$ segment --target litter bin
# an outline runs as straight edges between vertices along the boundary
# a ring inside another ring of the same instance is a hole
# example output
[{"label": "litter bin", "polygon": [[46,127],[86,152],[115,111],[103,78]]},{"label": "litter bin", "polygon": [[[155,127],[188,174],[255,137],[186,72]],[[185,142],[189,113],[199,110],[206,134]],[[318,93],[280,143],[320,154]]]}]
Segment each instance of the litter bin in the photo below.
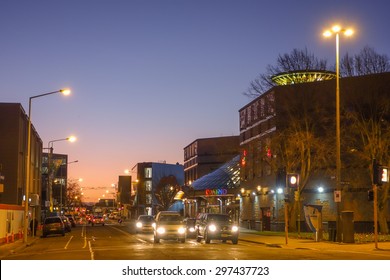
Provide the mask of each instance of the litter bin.
[{"label": "litter bin", "polygon": [[354,212],[352,211],[343,211],[341,212],[342,228],[342,242],[347,243],[354,243]]},{"label": "litter bin", "polygon": [[328,240],[334,242],[336,242],[337,237],[336,222],[337,221],[328,221],[328,236],[329,234]]},{"label": "litter bin", "polygon": [[328,231],[329,237],[329,241],[331,241],[335,242],[336,240],[336,234],[337,232],[335,228],[329,228]]}]

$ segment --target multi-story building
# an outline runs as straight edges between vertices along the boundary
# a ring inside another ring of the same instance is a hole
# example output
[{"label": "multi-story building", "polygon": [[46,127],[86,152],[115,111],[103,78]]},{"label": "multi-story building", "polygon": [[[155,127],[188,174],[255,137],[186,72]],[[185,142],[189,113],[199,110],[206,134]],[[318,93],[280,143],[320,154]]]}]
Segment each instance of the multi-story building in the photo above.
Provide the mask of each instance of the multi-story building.
[{"label": "multi-story building", "polygon": [[47,153],[43,153],[42,162],[42,197],[41,202],[43,211],[42,215],[47,216],[51,212],[64,213],[68,207],[67,202],[67,184],[68,180],[67,176],[68,170],[68,154]]},{"label": "multi-story building", "polygon": [[[274,87],[249,103],[239,110],[240,124],[241,186],[241,219],[259,223],[264,230],[275,229],[279,223],[284,223],[284,211],[286,195],[290,195],[290,202],[294,203],[294,193],[286,193],[286,189],[277,193],[277,173],[285,167],[287,172],[303,172],[303,170],[293,170],[292,165],[286,167],[286,159],[279,152],[282,144],[286,145],[287,141],[303,141],[303,134],[296,133],[294,137],[288,131],[297,130],[297,119],[306,117],[312,136],[324,142],[334,143],[334,150],[336,146],[335,109],[335,80],[330,80],[278,86]],[[371,187],[370,165],[360,166],[354,160],[354,154],[360,147],[350,146],[355,143],[348,134],[351,123],[341,121],[341,157],[342,161],[341,192],[342,196],[340,207],[343,211],[354,211],[355,224],[364,224],[372,220],[373,215],[372,204],[367,201],[367,192]],[[310,174],[305,185],[298,198],[301,206],[298,224],[305,219],[305,215],[302,209],[304,204],[322,205],[322,215],[323,221],[336,221],[336,204],[334,200],[335,182],[335,151],[332,149],[327,153],[334,156],[334,161]],[[357,104],[370,104],[371,100],[381,98],[388,105],[390,89],[390,73],[344,78],[340,79],[340,89],[341,111],[347,114],[355,109]],[[312,166],[318,165],[318,162],[311,162]],[[293,139],[287,139],[284,135],[288,135]]]},{"label": "multi-story building", "polygon": [[[23,220],[24,212],[23,201],[26,191],[26,174],[28,118],[20,103],[0,103],[0,221],[6,221],[6,227],[0,227],[0,238],[4,238],[5,234],[17,233],[23,225]],[[31,155],[30,160],[29,205],[29,216],[40,218],[40,207],[39,198],[41,191],[40,171],[42,154],[42,141],[40,137],[33,126],[31,126]]]},{"label": "multi-story building", "polygon": [[189,185],[196,180],[205,175],[212,172],[217,169],[225,163],[233,159],[237,154],[238,156],[240,150],[239,145],[239,136],[228,136],[224,137],[220,137],[197,139],[184,148],[184,163],[185,183]]},{"label": "multi-story building", "polygon": [[[0,203],[5,204],[22,205],[23,197],[25,193],[27,147],[28,117],[20,103],[0,103],[0,165],[2,176],[4,177],[3,184],[4,185],[3,192],[0,192]],[[40,180],[40,170],[42,154],[42,141],[32,124],[31,129],[31,138],[30,187],[30,193],[35,194],[40,194],[41,187]]]},{"label": "multi-story building", "polygon": [[[158,211],[167,209],[173,206],[173,199],[176,193],[181,190],[181,188],[184,184],[184,170],[183,165],[177,164],[158,163],[152,162],[145,162],[143,163],[139,163],[134,166],[131,171],[135,179],[132,183],[132,193],[135,194],[131,213],[131,217],[135,218],[139,215],[144,214],[155,215]],[[181,210],[176,208],[175,210]]]}]

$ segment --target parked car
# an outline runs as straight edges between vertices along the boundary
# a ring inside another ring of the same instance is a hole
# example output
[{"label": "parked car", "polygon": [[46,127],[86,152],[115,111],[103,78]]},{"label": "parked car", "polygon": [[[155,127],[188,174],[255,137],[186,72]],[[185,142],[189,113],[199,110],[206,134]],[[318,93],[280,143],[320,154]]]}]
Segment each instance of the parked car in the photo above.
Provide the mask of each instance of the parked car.
[{"label": "parked car", "polygon": [[182,218],[178,212],[170,211],[162,211],[157,214],[154,229],[154,243],[159,243],[161,239],[169,239],[178,240],[182,243],[186,242],[185,241],[185,234],[186,232],[185,225]]},{"label": "parked car", "polygon": [[61,234],[63,237],[65,234],[65,226],[61,217],[55,216],[51,217],[46,217],[43,223],[43,232],[42,236],[45,237],[47,237],[48,235],[57,234]]},{"label": "parked car", "polygon": [[143,232],[153,232],[154,229],[153,226],[155,224],[155,220],[153,216],[149,215],[140,215],[136,221],[136,233]]},{"label": "parked car", "polygon": [[234,245],[238,243],[239,229],[237,225],[235,225],[227,214],[221,214],[205,213],[198,218],[196,223],[197,231],[197,241],[200,242],[203,238],[205,241],[205,243],[210,243],[211,240],[221,240],[225,242],[230,239]]},{"label": "parked car", "polygon": [[63,221],[65,228],[65,232],[71,232],[71,223],[67,217],[65,216],[61,216],[61,218]]},{"label": "parked car", "polygon": [[184,222],[186,227],[186,238],[196,238],[197,234],[196,223],[196,219],[194,218],[187,218],[183,220],[185,221]]},{"label": "parked car", "polygon": [[104,217],[102,216],[94,216],[91,221],[92,222],[92,226],[94,226],[96,224],[101,224],[103,227],[105,224]]},{"label": "parked car", "polygon": [[69,214],[68,214],[66,215],[65,215],[68,219],[71,224],[72,227],[76,227],[76,221],[73,215]]}]

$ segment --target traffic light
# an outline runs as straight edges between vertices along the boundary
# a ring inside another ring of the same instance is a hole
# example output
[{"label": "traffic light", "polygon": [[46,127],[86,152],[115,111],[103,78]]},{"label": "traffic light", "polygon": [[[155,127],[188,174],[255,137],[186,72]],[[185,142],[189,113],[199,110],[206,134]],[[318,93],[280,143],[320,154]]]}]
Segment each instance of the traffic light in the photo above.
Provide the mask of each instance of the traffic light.
[{"label": "traffic light", "polygon": [[373,167],[373,184],[380,186],[382,186],[383,183],[388,183],[389,181],[389,176],[388,167],[377,164],[374,160]]},{"label": "traffic light", "polygon": [[288,174],[287,175],[287,186],[288,188],[297,189],[298,187],[299,179],[299,175],[296,173],[290,173]]}]

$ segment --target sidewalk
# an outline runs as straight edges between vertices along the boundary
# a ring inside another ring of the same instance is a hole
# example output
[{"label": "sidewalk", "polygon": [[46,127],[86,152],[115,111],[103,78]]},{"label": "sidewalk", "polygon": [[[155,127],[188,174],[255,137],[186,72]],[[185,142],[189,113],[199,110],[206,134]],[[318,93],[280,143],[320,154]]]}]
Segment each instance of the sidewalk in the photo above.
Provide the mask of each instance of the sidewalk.
[{"label": "sidewalk", "polygon": [[239,240],[243,241],[256,243],[259,244],[263,244],[270,247],[284,248],[295,249],[307,249],[311,250],[332,249],[351,251],[360,251],[371,252],[376,250],[380,250],[389,253],[389,260],[390,258],[390,242],[378,242],[378,249],[375,248],[375,242],[361,243],[345,243],[326,241],[325,240],[318,242],[314,240],[310,239],[302,239],[290,237],[287,240],[287,245],[286,242],[286,237],[283,235],[275,235],[270,232],[268,236],[266,232],[261,232],[244,228],[240,228],[240,235]]},{"label": "sidewalk", "polygon": [[27,237],[27,242],[25,243],[23,239],[18,239],[13,242],[9,243],[4,243],[0,244],[0,260],[4,259],[7,256],[24,249],[29,246],[31,246],[34,242],[40,238],[41,234],[41,233],[38,229],[37,234],[38,235],[34,237],[30,236]]}]

